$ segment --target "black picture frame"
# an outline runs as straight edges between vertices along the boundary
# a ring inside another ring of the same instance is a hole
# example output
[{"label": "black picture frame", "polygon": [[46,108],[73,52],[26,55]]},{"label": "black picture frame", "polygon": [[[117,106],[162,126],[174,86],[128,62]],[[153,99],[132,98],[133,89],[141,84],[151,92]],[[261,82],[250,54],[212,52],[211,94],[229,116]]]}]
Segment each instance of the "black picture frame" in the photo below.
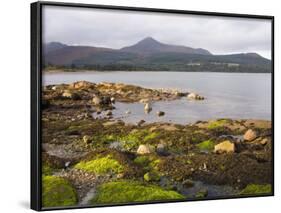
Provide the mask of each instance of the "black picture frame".
[{"label": "black picture frame", "polygon": [[[85,8],[91,8],[115,10],[130,11],[149,12],[173,14],[203,15],[212,16],[244,18],[265,19],[271,21],[271,59],[272,63],[271,78],[271,110],[272,132],[272,187],[271,194],[265,195],[241,196],[243,195],[224,197],[202,199],[204,200],[231,199],[238,198],[253,197],[274,196],[274,16],[227,13],[210,12],[167,9],[133,7],[115,6],[107,5],[98,5],[74,3],[48,2],[38,2],[31,3],[31,184],[31,209],[39,211],[46,210],[71,209],[75,209],[93,207],[102,207],[143,204],[162,203],[182,202],[186,202],[186,200],[172,200],[144,202],[138,203],[138,202],[122,204],[116,204],[93,206],[76,206],[64,207],[42,208],[42,197],[41,199],[42,192],[41,188],[42,186],[41,173],[42,169],[41,162],[41,97],[42,75],[41,71],[42,69],[42,7],[47,5],[54,6]],[[188,199],[188,201],[197,201],[201,199]]]}]

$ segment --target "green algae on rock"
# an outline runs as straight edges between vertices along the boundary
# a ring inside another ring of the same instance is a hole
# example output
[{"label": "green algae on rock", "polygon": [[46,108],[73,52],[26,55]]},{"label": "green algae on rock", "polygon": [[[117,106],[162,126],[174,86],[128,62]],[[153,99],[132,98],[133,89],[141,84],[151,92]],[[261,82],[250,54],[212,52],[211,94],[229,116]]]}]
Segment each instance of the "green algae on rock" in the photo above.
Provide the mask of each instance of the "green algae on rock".
[{"label": "green algae on rock", "polygon": [[75,165],[75,168],[98,174],[105,174],[109,172],[116,173],[121,173],[124,169],[124,167],[116,160],[112,157],[113,156],[108,155],[107,156],[99,158],[94,159],[89,161],[82,161]]},{"label": "green algae on rock", "polygon": [[197,198],[204,198],[208,196],[208,190],[207,189],[203,189],[199,191],[198,191],[195,196]]},{"label": "green algae on rock", "polygon": [[144,167],[148,166],[150,162],[150,160],[149,156],[145,156],[145,155],[143,156],[139,156],[134,159],[134,163],[136,163],[136,164],[141,166]]},{"label": "green algae on rock", "polygon": [[208,127],[206,128],[210,129],[214,129],[222,127],[229,122],[227,119],[222,119],[218,120],[209,122]]},{"label": "green algae on rock", "polygon": [[42,168],[42,174],[47,175],[51,175],[52,174],[54,169],[49,165],[45,163],[43,163]]},{"label": "green algae on rock", "polygon": [[209,151],[213,150],[214,146],[214,142],[211,140],[208,140],[204,141],[196,145],[200,150],[205,151]]},{"label": "green algae on rock", "polygon": [[129,134],[119,138],[118,140],[122,143],[123,147],[127,150],[135,149],[140,145],[143,143],[147,143],[156,138],[159,134],[155,132],[150,132],[147,130],[132,130]]},{"label": "green algae on rock", "polygon": [[143,177],[145,181],[149,182],[154,181],[158,181],[160,180],[160,176],[158,172],[154,171],[150,172],[148,172],[144,174],[144,177]]},{"label": "green algae on rock", "polygon": [[75,190],[70,183],[66,180],[62,178],[54,176],[43,176],[42,179],[42,186],[43,184],[42,193],[43,207],[55,207],[68,206],[72,206],[77,204],[77,195]]},{"label": "green algae on rock", "polygon": [[250,184],[246,186],[240,193],[242,195],[251,195],[266,194],[270,194],[271,192],[271,184],[263,184],[265,185],[259,184]]},{"label": "green algae on rock", "polygon": [[166,200],[174,200],[184,199],[184,196],[175,191],[169,190],[165,190],[158,186],[149,184],[144,184],[140,182],[134,181],[120,181],[116,182],[111,182],[105,183],[99,186],[97,190],[97,195],[92,199],[91,203],[94,204],[118,203],[137,202],[153,201]]},{"label": "green algae on rock", "polygon": [[158,156],[152,155],[145,155],[143,156],[139,156],[134,159],[134,163],[138,165],[139,166],[140,166],[146,171],[156,171],[154,172],[158,171],[158,166],[161,161],[161,160],[156,157]]}]

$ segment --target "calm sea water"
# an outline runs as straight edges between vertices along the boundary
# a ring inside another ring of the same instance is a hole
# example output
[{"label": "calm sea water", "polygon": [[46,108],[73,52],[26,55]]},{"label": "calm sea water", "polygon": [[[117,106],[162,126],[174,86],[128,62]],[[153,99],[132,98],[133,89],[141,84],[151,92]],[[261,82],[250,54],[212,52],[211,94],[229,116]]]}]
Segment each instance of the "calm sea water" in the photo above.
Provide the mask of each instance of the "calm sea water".
[{"label": "calm sea water", "polygon": [[[203,101],[191,101],[184,98],[174,101],[157,102],[152,105],[153,109],[151,113],[145,114],[143,108],[143,104],[137,103],[130,104],[116,103],[116,110],[113,111],[114,117],[123,119],[128,122],[137,122],[142,119],[147,122],[162,121],[167,121],[177,123],[190,123],[199,120],[204,120],[222,118],[231,118],[236,119],[245,118],[262,119],[271,120],[271,74],[230,73],[220,73],[206,72],[202,73],[188,72],[123,72],[80,72],[58,73],[45,73],[43,76],[43,84],[45,85],[65,83],[69,83],[82,80],[93,82],[118,82],[137,85],[150,88],[171,88],[178,89],[182,91],[195,92],[207,98]],[[155,113],[160,110],[164,111],[166,116],[158,117]],[[132,114],[125,114],[129,110]]]}]

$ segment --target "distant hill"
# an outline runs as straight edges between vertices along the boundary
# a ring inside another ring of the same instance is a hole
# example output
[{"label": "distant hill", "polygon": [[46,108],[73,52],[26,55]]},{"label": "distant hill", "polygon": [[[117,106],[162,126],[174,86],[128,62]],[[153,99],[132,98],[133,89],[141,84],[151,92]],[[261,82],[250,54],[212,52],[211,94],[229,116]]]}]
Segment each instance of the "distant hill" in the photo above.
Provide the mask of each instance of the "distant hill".
[{"label": "distant hill", "polygon": [[52,42],[44,45],[43,51],[44,55],[44,65],[47,69],[54,68],[88,69],[91,70],[127,70],[168,71],[205,71],[228,72],[271,72],[271,61],[255,53],[246,53],[223,55],[214,55],[207,50],[202,48],[194,48],[183,46],[164,44],[150,37],[148,37],[131,46],[124,47],[120,49],[115,49],[85,46],[70,46],[57,42]]},{"label": "distant hill", "polygon": [[165,44],[160,42],[156,40],[151,37],[148,37],[131,46],[121,48],[121,51],[128,52],[143,54],[161,53],[168,52],[183,53],[196,54],[207,55],[211,55],[211,53],[207,50],[201,48],[195,49],[190,47],[174,45]]},{"label": "distant hill", "polygon": [[66,47],[68,46],[59,42],[51,42],[46,44],[45,44],[43,49],[45,54],[48,54],[49,52],[61,49],[65,47]]},{"label": "distant hill", "polygon": [[44,58],[45,63],[50,63],[56,65],[69,65],[75,63],[75,61],[80,59],[89,57],[90,56],[95,53],[106,52],[113,52],[116,50],[111,49],[86,46],[69,46],[65,45],[65,47],[56,49],[56,50],[51,51],[47,52]]}]

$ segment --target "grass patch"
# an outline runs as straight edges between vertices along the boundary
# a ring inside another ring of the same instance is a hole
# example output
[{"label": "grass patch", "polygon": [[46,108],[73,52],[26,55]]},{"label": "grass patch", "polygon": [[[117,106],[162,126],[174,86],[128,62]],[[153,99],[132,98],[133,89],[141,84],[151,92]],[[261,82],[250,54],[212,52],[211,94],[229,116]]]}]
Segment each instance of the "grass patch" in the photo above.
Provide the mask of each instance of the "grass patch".
[{"label": "grass patch", "polygon": [[77,197],[75,189],[74,189],[68,181],[62,178],[53,176],[43,176],[42,179],[43,183],[42,181],[43,187],[42,188],[43,194],[42,192],[43,206],[46,207],[52,207],[69,206],[76,205],[77,203]]},{"label": "grass patch", "polygon": [[201,150],[206,151],[210,151],[214,149],[214,142],[211,140],[207,140],[205,141],[204,141],[196,145],[198,149],[199,148]]},{"label": "grass patch", "polygon": [[150,201],[178,199],[184,199],[184,196],[174,191],[169,190],[165,190],[158,186],[154,185],[150,185],[144,184],[140,182],[130,181],[120,181],[114,182],[105,183],[98,187],[96,197],[90,202],[93,204],[117,203],[138,202]]},{"label": "grass patch", "polygon": [[256,184],[250,184],[246,186],[240,193],[240,194],[245,195],[250,195],[263,194],[267,194],[271,193],[271,184],[266,184],[262,185]]},{"label": "grass patch", "polygon": [[123,172],[124,168],[120,163],[109,155],[107,156],[95,159],[88,161],[82,161],[75,165],[75,168],[98,174],[114,173],[118,173]]}]

